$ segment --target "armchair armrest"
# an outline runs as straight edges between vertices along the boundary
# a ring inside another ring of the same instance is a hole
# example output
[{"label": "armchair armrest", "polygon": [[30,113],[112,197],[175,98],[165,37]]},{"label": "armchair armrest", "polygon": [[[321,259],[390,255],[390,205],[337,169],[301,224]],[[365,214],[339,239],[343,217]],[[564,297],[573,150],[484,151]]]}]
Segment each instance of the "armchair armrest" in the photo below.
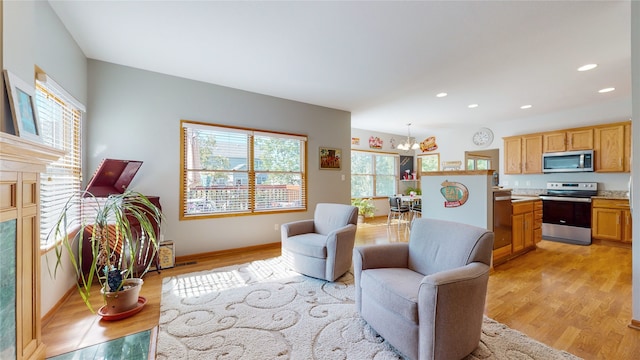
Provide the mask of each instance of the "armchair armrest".
[{"label": "armchair armrest", "polygon": [[[327,236],[327,251],[334,254],[338,251],[346,250],[347,251],[352,249],[355,241],[355,233],[357,229],[356,225],[350,224],[339,228],[331,232]],[[348,242],[351,244],[342,244],[342,242]],[[346,247],[343,245],[349,245]]]},{"label": "armchair armrest", "polygon": [[[479,262],[474,262],[465,266],[426,276],[422,281],[418,295],[418,303],[420,334],[421,339],[419,353],[427,358],[439,358],[445,354],[455,358],[462,358],[467,354],[456,354],[456,350],[476,347],[479,342],[484,311],[489,273],[489,266]],[[464,339],[465,344],[452,344],[449,339]]]},{"label": "armchair armrest", "polygon": [[283,224],[281,226],[281,239],[283,239],[294,236],[307,233],[314,233],[314,220],[310,219],[305,220],[301,220]]},{"label": "armchair armrest", "polygon": [[384,244],[372,246],[361,246],[354,248],[353,253],[354,271],[357,266],[360,271],[375,268],[406,268],[408,263],[408,243],[395,243],[393,244]]},{"label": "armchair armrest", "polygon": [[481,277],[486,274],[488,274],[489,266],[479,262],[474,262],[465,266],[439,272],[425,277],[420,285],[441,286],[462,281],[469,281]]}]

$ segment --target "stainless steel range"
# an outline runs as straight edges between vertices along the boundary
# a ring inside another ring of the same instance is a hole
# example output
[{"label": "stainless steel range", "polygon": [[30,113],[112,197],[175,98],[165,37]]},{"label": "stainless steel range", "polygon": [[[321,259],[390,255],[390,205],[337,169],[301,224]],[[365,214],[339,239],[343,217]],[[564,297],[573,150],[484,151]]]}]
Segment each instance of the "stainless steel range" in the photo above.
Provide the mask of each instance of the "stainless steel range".
[{"label": "stainless steel range", "polygon": [[582,245],[591,245],[591,197],[597,195],[598,183],[594,182],[547,182],[546,193],[539,195],[543,202],[543,214],[542,235],[544,239]]}]

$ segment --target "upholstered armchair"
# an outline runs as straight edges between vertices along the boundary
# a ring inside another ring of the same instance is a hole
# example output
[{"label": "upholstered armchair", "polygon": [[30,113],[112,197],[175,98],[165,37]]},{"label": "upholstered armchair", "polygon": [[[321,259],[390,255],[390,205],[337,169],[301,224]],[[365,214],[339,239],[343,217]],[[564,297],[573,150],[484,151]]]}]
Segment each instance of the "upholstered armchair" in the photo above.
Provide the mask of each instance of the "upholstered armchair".
[{"label": "upholstered armchair", "polygon": [[410,359],[460,359],[471,353],[479,344],[481,332],[494,235],[491,231],[470,225],[426,218],[418,218],[413,222],[409,242],[356,247],[353,251],[353,260],[356,294],[356,307],[362,317],[377,332],[399,351]]},{"label": "upholstered armchair", "polygon": [[303,220],[282,224],[281,229],[282,254],[285,259],[294,270],[305,275],[326,280],[333,281],[345,273],[351,268],[352,254],[354,247],[358,213],[357,207],[343,204],[319,203],[315,207],[314,219]]}]

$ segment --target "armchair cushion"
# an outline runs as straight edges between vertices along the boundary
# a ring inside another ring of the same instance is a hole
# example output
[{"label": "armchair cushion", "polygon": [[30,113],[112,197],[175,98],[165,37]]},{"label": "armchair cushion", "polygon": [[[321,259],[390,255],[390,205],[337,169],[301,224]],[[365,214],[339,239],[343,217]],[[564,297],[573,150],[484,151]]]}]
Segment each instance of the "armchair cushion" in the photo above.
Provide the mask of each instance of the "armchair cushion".
[{"label": "armchair cushion", "polygon": [[314,233],[308,233],[289,237],[283,240],[282,245],[286,247],[289,250],[301,255],[324,259],[327,255],[327,250],[326,246],[327,236]]},{"label": "armchair cushion", "polygon": [[404,268],[387,268],[385,269],[372,269],[364,273],[361,280],[361,288],[368,293],[374,294],[379,305],[393,310],[408,321],[418,323],[418,290],[424,276],[411,270]]}]

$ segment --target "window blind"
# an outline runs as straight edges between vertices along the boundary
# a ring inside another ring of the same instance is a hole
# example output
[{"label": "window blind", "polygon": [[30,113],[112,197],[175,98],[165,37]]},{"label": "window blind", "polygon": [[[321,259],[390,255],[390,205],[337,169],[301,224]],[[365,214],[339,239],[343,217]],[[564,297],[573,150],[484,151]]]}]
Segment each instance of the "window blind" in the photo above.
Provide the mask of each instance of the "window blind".
[{"label": "window blind", "polygon": [[45,77],[43,81],[36,81],[36,106],[40,123],[42,139],[45,144],[65,151],[66,153],[63,157],[47,166],[45,173],[41,174],[40,196],[41,200],[41,248],[48,248],[53,246],[56,239],[49,235],[64,208],[69,207],[69,227],[79,226],[80,216],[80,202],[67,204],[72,195],[81,190],[82,174],[81,122],[84,106],[74,99],[49,77]]},{"label": "window blind", "polygon": [[260,130],[246,129],[191,122],[183,120],[181,124],[182,137],[181,172],[182,181],[181,198],[182,209],[181,219],[196,218],[225,215],[248,215],[260,212],[268,212],[306,209],[306,136],[302,135],[277,133]]}]

